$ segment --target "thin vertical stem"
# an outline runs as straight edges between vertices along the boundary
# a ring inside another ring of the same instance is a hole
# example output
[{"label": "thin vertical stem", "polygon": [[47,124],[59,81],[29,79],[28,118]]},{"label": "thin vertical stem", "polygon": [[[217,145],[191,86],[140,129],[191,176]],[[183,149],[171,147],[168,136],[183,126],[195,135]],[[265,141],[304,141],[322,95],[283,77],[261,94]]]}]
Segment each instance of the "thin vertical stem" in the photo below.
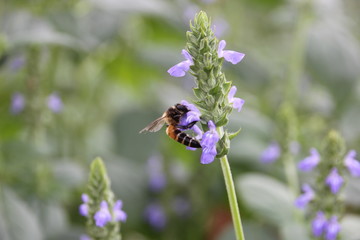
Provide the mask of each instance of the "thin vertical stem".
[{"label": "thin vertical stem", "polygon": [[[231,213],[234,227],[237,240],[245,240],[239,209],[236,194],[235,188],[234,184],[230,167],[227,156],[226,155],[222,157],[221,156],[220,161],[224,177],[226,187],[228,196]],[[222,134],[223,136],[223,128],[221,127],[217,129],[221,137]]]}]

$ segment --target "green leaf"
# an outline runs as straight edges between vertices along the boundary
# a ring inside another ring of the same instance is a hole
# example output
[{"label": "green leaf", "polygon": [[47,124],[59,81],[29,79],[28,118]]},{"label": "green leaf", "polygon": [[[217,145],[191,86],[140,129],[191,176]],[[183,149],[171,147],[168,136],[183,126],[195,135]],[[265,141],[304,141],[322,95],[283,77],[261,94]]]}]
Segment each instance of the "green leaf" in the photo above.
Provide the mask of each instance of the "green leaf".
[{"label": "green leaf", "polygon": [[280,227],[284,224],[293,221],[293,213],[294,209],[293,204],[295,198],[286,185],[273,178],[260,174],[247,174],[237,178],[236,184],[241,197],[247,206],[254,211],[255,214],[267,221]]},{"label": "green leaf", "polygon": [[238,131],[231,133],[228,134],[229,140],[232,140],[234,138],[240,133],[241,129],[241,127]]},{"label": "green leaf", "polygon": [[2,228],[0,225],[0,239],[5,240],[22,240],[26,239],[39,240],[44,240],[39,222],[35,214],[31,210],[29,206],[15,195],[11,190],[7,189],[3,189],[0,195],[2,201],[0,201],[0,218],[6,222],[0,223],[6,226]]},{"label": "green leaf", "polygon": [[347,214],[342,220],[341,225],[342,226],[341,233],[342,239],[347,240],[359,240],[360,238],[360,233],[359,229],[360,223],[360,216],[358,215]]}]

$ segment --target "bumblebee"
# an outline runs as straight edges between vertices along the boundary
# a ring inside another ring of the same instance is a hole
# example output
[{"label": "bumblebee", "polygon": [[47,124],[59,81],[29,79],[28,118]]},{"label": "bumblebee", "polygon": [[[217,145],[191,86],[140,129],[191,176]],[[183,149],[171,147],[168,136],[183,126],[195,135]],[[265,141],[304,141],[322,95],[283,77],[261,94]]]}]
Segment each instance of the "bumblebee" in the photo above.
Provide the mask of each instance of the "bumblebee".
[{"label": "bumblebee", "polygon": [[184,126],[180,124],[180,120],[186,113],[190,111],[185,105],[177,104],[167,109],[169,110],[164,112],[162,116],[150,123],[150,124],[140,131],[140,133],[147,131],[152,132],[156,132],[160,130],[165,123],[167,125],[166,134],[171,138],[180,143],[193,148],[201,148],[200,142],[194,138],[190,137],[189,135],[182,131],[190,128],[195,125],[197,121],[194,121]]}]

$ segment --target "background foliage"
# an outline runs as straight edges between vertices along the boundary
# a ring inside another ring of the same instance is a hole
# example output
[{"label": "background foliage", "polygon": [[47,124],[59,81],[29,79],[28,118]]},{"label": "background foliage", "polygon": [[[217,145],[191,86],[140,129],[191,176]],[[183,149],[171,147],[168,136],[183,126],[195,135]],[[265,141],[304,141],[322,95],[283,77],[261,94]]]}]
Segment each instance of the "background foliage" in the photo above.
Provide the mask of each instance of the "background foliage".
[{"label": "background foliage", "polygon": [[[208,0],[196,1],[174,0],[90,0],[40,1],[4,0],[0,5],[0,240],[35,239],[77,239],[84,231],[85,219],[78,215],[78,205],[87,180],[90,161],[99,155],[105,160],[115,194],[124,201],[124,209],[129,216],[127,223],[121,225],[124,240],[161,239],[234,239],[219,162],[200,166],[198,152],[191,152],[167,137],[163,131],[153,134],[138,135],[138,131],[161,114],[168,107],[183,99],[191,100],[193,81],[189,75],[182,79],[171,78],[166,72],[169,67],[182,60],[180,53],[185,44],[185,35],[189,22],[197,11],[204,10],[211,16],[219,38],[227,40],[228,48],[247,54],[240,65],[225,64],[227,79],[233,81],[246,103],[241,113],[233,112],[230,127],[235,131],[241,126],[241,134],[232,143],[229,158],[237,184],[246,238],[251,239],[306,239],[306,231],[294,216],[294,194],[288,189],[281,164],[265,165],[259,161],[262,151],[274,140],[281,141],[283,126],[278,119],[279,107],[285,100],[290,102],[297,114],[297,139],[301,147],[295,160],[308,156],[309,147],[321,147],[321,141],[330,129],[338,129],[345,138],[348,148],[360,151],[360,129],[357,122],[360,117],[360,33],[359,0],[246,0],[242,1]],[[346,215],[343,220],[343,240],[360,240],[359,224],[360,220],[360,181],[351,178],[345,191]],[[148,158],[153,157],[160,159],[161,173],[166,177],[166,185],[160,192],[149,189]],[[166,217],[166,226],[162,228],[153,227],[146,219],[145,210],[150,203],[160,203]],[[25,96],[25,108],[17,114],[11,113],[11,98],[16,92]],[[47,107],[48,96],[55,92],[63,101],[63,110],[57,113]],[[300,175],[302,181],[314,178],[311,174]]]}]

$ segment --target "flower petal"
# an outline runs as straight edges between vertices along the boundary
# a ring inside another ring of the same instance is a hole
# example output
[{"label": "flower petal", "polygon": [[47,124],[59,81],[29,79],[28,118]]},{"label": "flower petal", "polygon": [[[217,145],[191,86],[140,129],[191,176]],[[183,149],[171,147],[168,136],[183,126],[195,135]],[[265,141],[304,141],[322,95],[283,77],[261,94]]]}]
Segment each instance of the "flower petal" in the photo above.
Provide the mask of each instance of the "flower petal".
[{"label": "flower petal", "polygon": [[228,94],[228,100],[231,104],[233,101],[233,99],[237,91],[237,87],[236,86],[232,86]]},{"label": "flower petal", "polygon": [[226,41],[225,40],[221,40],[219,43],[218,48],[218,57],[221,58],[223,57],[223,49],[224,49],[226,45]]},{"label": "flower petal", "polygon": [[217,153],[216,151],[216,147],[215,146],[212,148],[204,148],[201,156],[200,161],[203,164],[208,164],[214,161],[215,157]]},{"label": "flower petal", "polygon": [[343,179],[338,173],[338,172],[337,168],[333,168],[327,178],[326,177],[325,183],[329,186],[332,193],[334,194],[338,193],[338,192],[342,186],[344,180]]},{"label": "flower petal", "polygon": [[186,60],[190,61],[190,65],[193,65],[193,60],[191,55],[184,49],[182,50],[182,54]]},{"label": "flower petal", "polygon": [[238,110],[239,113],[241,110],[243,105],[244,105],[245,102],[246,101],[240,98],[233,98],[233,108]]},{"label": "flower petal", "polygon": [[314,219],[313,218],[312,225],[312,231],[314,236],[316,237],[320,237],[323,233],[327,224],[327,220],[324,213],[321,211],[319,211]]},{"label": "flower petal", "polygon": [[315,148],[312,148],[310,151],[310,156],[307,157],[298,163],[298,167],[300,170],[305,172],[310,171],[317,166],[320,161],[320,156],[318,152]]},{"label": "flower petal", "polygon": [[223,52],[223,56],[225,60],[232,63],[232,64],[236,64],[240,62],[245,56],[245,54],[243,53],[238,52],[229,50],[224,50]]},{"label": "flower petal", "polygon": [[191,65],[190,61],[186,60],[186,61],[181,62],[177,64],[170,68],[167,72],[172,76],[176,77],[180,77],[184,76],[186,72],[190,69],[190,65]]},{"label": "flower petal", "polygon": [[325,230],[326,233],[325,234],[326,240],[336,240],[341,227],[337,220],[337,216],[332,216],[328,222],[328,223]]}]

